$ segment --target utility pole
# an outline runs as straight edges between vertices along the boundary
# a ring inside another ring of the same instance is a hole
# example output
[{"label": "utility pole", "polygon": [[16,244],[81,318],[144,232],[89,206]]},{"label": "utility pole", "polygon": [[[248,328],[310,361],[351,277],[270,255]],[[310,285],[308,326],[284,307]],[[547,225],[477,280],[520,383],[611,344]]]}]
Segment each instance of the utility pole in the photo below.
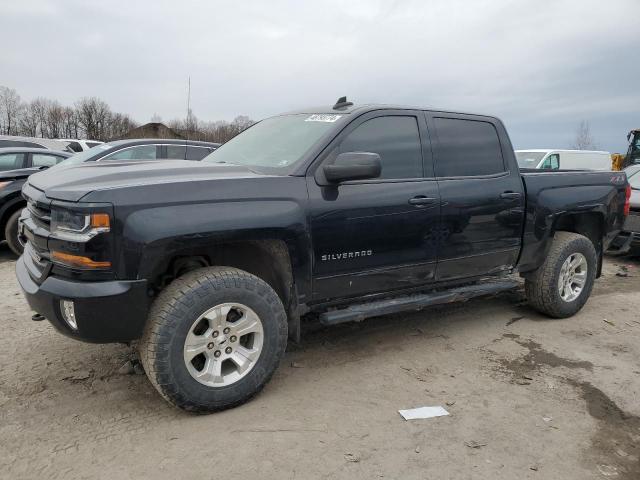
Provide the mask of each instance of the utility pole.
[{"label": "utility pole", "polygon": [[190,94],[191,90],[190,75],[188,78],[188,83],[187,102],[187,106],[186,127],[186,131],[187,129],[186,136],[186,140],[190,139],[189,138],[190,120],[191,115],[190,104]]}]

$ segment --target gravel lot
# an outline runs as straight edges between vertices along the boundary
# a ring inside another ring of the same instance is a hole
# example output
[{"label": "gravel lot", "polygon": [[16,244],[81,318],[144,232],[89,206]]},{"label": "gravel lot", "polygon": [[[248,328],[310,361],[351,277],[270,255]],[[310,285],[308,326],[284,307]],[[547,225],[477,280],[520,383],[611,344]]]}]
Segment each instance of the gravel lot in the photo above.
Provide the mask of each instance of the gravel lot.
[{"label": "gravel lot", "polygon": [[[125,345],[88,345],[58,335],[47,322],[34,323],[14,277],[14,261],[3,244],[0,248],[0,280],[3,333],[0,346],[0,478],[104,478],[113,479],[237,478],[542,479],[640,479],[640,260],[610,257],[588,305],[574,319],[550,320],[525,307],[517,293],[325,329],[309,329],[300,348],[290,349],[274,378],[261,395],[247,405],[215,415],[193,416],[173,409],[162,400],[143,375],[118,373],[121,366],[135,354]],[[444,405],[451,416],[406,422],[396,410],[425,405]]]}]

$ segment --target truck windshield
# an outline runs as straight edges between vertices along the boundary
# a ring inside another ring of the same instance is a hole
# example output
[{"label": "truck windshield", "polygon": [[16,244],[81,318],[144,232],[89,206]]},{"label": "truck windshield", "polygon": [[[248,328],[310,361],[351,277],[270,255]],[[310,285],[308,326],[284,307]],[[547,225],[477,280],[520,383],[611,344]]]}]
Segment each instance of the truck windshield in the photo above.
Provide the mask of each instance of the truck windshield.
[{"label": "truck windshield", "polygon": [[535,169],[547,152],[537,152],[519,151],[515,152],[519,168],[530,168]]},{"label": "truck windshield", "polygon": [[265,167],[269,169],[281,170],[292,165],[297,162],[329,131],[334,128],[335,122],[343,115],[293,114],[268,118],[254,125],[227,142],[202,160],[203,162],[236,164],[251,167]]}]

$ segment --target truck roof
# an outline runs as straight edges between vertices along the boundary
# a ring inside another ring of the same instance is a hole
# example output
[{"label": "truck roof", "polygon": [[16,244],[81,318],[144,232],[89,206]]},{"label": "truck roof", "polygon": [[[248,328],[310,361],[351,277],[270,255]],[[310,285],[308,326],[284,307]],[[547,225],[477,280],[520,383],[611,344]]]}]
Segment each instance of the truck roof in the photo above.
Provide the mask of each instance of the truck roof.
[{"label": "truck roof", "polygon": [[415,110],[455,114],[460,114],[478,116],[490,118],[498,118],[496,116],[470,112],[466,112],[438,109],[417,106],[388,104],[367,104],[357,105],[353,104],[344,107],[326,106],[318,106],[295,110],[283,113],[280,115],[301,114],[330,114],[339,115],[356,113],[354,114],[360,114],[378,110]]}]

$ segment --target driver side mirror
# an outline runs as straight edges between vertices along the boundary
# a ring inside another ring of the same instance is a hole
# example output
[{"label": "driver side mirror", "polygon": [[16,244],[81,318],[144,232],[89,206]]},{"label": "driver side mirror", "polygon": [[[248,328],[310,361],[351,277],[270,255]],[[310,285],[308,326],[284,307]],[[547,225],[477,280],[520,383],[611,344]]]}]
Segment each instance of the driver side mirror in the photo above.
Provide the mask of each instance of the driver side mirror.
[{"label": "driver side mirror", "polygon": [[381,159],[379,154],[367,152],[346,152],[338,155],[334,163],[323,167],[325,178],[332,183],[338,183],[350,180],[358,180],[378,178],[381,173]]}]

